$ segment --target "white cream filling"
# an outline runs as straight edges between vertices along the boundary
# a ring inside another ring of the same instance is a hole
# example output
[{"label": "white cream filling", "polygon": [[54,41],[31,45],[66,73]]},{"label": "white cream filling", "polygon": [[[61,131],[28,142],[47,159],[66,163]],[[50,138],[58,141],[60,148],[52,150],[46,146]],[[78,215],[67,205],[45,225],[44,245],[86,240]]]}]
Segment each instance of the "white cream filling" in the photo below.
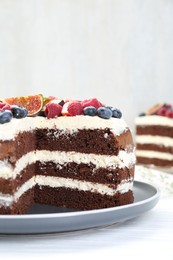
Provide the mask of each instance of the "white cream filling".
[{"label": "white cream filling", "polygon": [[54,119],[49,119],[42,117],[36,116],[38,117],[28,117],[18,120],[19,119],[14,119],[9,123],[0,125],[0,140],[13,140],[15,137],[19,132],[28,131],[32,131],[36,129],[55,129],[62,130],[63,133],[68,133],[72,134],[76,132],[80,129],[105,129],[105,127],[109,128],[115,135],[120,135],[126,128],[127,130],[127,125],[123,119],[111,118],[108,120],[103,119],[97,116],[93,117],[89,116],[78,115],[80,116],[76,116],[68,117],[64,116],[58,117]]},{"label": "white cream filling", "polygon": [[37,176],[33,177],[20,187],[17,192],[13,195],[5,194],[0,193],[0,205],[6,207],[7,207],[11,206],[13,202],[17,201],[20,197],[23,194],[28,190],[35,186],[37,184],[41,186],[48,186],[53,188],[66,187],[64,188],[77,189],[83,191],[87,191],[100,193],[100,194],[104,195],[104,194],[112,196],[119,192],[122,194],[129,191],[130,190],[132,190],[133,186],[133,179],[126,180],[117,186],[117,189],[110,188],[108,185],[102,184],[83,181],[67,178],[57,177],[43,176],[35,175]]},{"label": "white cream filling", "polygon": [[95,169],[102,167],[105,168],[111,168],[115,169],[117,167],[121,168],[128,167],[129,167],[134,164],[136,159],[135,157],[135,153],[134,152],[128,153],[125,151],[120,151],[119,155],[117,156],[100,155],[92,154],[79,153],[72,151],[73,152],[53,151],[42,150],[38,150],[33,152],[28,153],[20,158],[17,162],[14,169],[12,168],[10,164],[5,161],[0,161],[0,173],[0,177],[4,179],[12,178],[14,179],[19,174],[20,174],[23,169],[29,164],[35,163],[37,161],[43,162],[43,164],[49,161],[51,161],[58,165],[56,167],[60,167],[67,163],[74,162],[78,164],[82,163],[87,164],[91,163],[95,165]]},{"label": "white cream filling", "polygon": [[137,135],[136,138],[136,143],[143,144],[151,144],[162,145],[168,147],[173,146],[173,138],[169,137],[161,136],[145,135]]},{"label": "white cream filling", "polygon": [[167,117],[155,115],[151,115],[149,116],[145,116],[137,117],[135,120],[135,124],[140,126],[144,125],[144,126],[148,125],[152,126],[150,125],[166,126],[173,127],[173,119]]},{"label": "white cream filling", "polygon": [[159,159],[162,160],[167,160],[172,161],[173,159],[173,154],[161,152],[152,151],[144,150],[137,150],[136,152],[136,156],[138,157],[153,158]]}]

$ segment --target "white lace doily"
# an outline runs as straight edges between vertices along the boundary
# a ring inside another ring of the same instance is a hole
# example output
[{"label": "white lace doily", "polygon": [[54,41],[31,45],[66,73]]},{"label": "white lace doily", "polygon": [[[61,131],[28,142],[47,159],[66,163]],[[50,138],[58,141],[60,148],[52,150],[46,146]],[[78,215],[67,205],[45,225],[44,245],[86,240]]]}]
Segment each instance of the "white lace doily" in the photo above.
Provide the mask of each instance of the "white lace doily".
[{"label": "white lace doily", "polygon": [[141,181],[149,183],[152,185],[156,186],[161,190],[161,194],[164,195],[173,195],[173,173],[171,173],[171,169],[169,173],[167,168],[167,170],[154,169],[154,168],[138,165],[136,165],[135,174],[135,180],[137,181]]}]

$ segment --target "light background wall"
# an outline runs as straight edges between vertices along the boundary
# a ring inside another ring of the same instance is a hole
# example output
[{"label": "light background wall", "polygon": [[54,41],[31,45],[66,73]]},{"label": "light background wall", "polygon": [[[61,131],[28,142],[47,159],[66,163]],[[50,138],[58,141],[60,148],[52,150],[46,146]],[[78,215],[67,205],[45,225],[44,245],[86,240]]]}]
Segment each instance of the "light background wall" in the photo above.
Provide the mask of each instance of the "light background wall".
[{"label": "light background wall", "polygon": [[107,104],[119,107],[123,111],[124,117],[133,129],[134,117],[149,106],[161,101],[172,103],[173,91],[173,0],[167,0],[0,0],[0,96],[4,97],[42,93],[46,95],[55,95],[59,97],[82,99],[96,97]]}]

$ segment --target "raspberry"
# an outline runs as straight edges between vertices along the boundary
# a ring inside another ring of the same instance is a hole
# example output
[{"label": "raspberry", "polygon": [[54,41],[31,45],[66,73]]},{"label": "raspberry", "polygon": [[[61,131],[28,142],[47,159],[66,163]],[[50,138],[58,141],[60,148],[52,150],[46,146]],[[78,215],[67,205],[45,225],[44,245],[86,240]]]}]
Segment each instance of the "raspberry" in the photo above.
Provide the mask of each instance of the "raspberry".
[{"label": "raspberry", "polygon": [[96,108],[97,109],[100,107],[104,106],[102,103],[95,98],[91,98],[93,99],[90,99],[82,101],[82,104],[83,108],[87,107],[88,106],[92,106]]},{"label": "raspberry", "polygon": [[166,107],[162,107],[162,108],[158,110],[156,114],[160,116],[165,116],[166,112],[167,112],[167,108]]},{"label": "raspberry", "polygon": [[9,104],[2,102],[0,102],[0,109],[4,111],[5,110],[11,110],[11,106]]},{"label": "raspberry", "polygon": [[57,117],[61,115],[62,107],[62,106],[57,103],[56,104],[56,100],[52,100],[52,101],[48,103],[45,107],[45,114],[47,117],[48,118],[53,118]]},{"label": "raspberry", "polygon": [[66,102],[63,106],[61,114],[62,112],[62,115],[67,116],[72,116],[81,115],[83,113],[83,109],[82,105],[80,101],[68,101],[70,102]]},{"label": "raspberry", "polygon": [[170,118],[173,118],[173,110],[168,110],[165,115],[166,116]]},{"label": "raspberry", "polygon": [[169,104],[165,104],[164,107],[168,110],[172,109],[172,106]]}]

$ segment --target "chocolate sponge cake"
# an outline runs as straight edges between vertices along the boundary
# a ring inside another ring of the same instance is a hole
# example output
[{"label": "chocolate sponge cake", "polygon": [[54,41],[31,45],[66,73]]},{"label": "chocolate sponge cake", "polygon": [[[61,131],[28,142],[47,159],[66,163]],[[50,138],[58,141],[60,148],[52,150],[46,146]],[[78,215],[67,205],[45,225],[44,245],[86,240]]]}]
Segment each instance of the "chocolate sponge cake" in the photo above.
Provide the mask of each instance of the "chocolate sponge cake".
[{"label": "chocolate sponge cake", "polygon": [[[82,106],[82,110],[76,110],[76,105],[72,114],[68,116],[68,109],[67,102],[61,102],[62,109],[60,114],[55,114],[55,105],[49,105],[57,102],[50,102],[43,107],[41,112],[34,116],[24,116],[19,119],[13,115],[8,122],[0,123],[0,214],[22,214],[27,212],[34,202],[51,205],[55,206],[81,210],[87,210],[125,205],[133,202],[133,188],[135,157],[132,136],[128,127],[120,115],[111,108],[107,108],[101,104],[97,107],[94,102],[90,109],[81,102]],[[95,107],[95,115],[92,114]],[[7,110],[0,111],[3,113]]]}]

